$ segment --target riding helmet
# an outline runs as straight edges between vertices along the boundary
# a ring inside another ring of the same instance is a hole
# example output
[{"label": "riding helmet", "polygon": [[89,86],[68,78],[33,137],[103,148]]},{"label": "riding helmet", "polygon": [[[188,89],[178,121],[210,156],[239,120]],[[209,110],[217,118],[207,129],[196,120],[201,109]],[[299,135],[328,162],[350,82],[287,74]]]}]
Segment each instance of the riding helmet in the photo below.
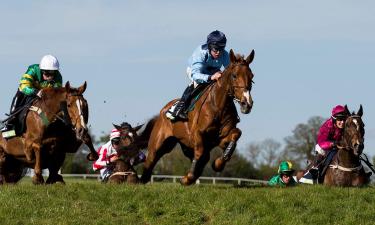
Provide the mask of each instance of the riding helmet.
[{"label": "riding helmet", "polygon": [[214,48],[219,49],[224,49],[226,45],[227,40],[225,35],[223,32],[216,30],[212,32],[207,36],[207,44],[209,48],[210,49]]}]

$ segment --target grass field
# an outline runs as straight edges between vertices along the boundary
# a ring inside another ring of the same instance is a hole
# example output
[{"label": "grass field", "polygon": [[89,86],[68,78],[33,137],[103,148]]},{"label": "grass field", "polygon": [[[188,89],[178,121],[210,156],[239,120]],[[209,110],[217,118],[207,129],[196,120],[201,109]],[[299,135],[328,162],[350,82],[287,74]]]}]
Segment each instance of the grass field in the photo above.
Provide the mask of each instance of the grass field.
[{"label": "grass field", "polygon": [[0,187],[0,224],[143,224],[288,224],[375,224],[375,189],[371,187],[359,189],[355,188],[331,188],[320,186],[302,186],[287,189],[263,187],[237,187],[230,185],[197,185],[189,187],[183,187],[178,184],[160,183],[133,186],[123,185],[105,185],[93,180],[80,180],[68,179],[66,185],[35,186],[29,181],[14,185],[7,185]]}]

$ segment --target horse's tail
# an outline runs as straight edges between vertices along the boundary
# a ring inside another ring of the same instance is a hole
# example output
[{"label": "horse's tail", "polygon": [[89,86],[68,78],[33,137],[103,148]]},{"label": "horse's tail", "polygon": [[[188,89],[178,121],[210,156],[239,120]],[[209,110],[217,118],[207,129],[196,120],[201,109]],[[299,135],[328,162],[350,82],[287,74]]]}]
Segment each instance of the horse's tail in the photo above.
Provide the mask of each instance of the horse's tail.
[{"label": "horse's tail", "polygon": [[140,146],[140,149],[143,149],[147,147],[149,139],[151,135],[151,133],[156,121],[159,117],[159,115],[157,115],[153,117],[148,121],[144,124],[142,126],[137,132],[138,137],[137,142],[139,148]]}]

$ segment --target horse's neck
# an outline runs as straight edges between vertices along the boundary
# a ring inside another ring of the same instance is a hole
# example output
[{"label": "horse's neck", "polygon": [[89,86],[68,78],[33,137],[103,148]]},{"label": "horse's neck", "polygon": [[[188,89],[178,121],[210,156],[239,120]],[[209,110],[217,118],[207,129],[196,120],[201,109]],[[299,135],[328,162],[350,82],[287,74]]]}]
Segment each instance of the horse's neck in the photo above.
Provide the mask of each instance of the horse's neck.
[{"label": "horse's neck", "polygon": [[353,168],[358,166],[360,162],[359,163],[359,158],[354,155],[350,150],[351,149],[339,149],[337,155],[338,164],[341,166],[349,168]]},{"label": "horse's neck", "polygon": [[218,111],[220,111],[221,113],[222,109],[226,106],[228,100],[231,100],[229,96],[229,83],[228,79],[227,74],[224,73],[221,79],[215,83],[212,89],[209,93],[210,96],[209,101],[213,102],[213,105],[217,107]]},{"label": "horse's neck", "polygon": [[53,118],[60,110],[60,105],[61,99],[59,98],[55,98],[57,99],[40,99],[33,104],[33,106],[35,106],[41,109],[44,114],[45,112],[46,117],[49,119]]}]

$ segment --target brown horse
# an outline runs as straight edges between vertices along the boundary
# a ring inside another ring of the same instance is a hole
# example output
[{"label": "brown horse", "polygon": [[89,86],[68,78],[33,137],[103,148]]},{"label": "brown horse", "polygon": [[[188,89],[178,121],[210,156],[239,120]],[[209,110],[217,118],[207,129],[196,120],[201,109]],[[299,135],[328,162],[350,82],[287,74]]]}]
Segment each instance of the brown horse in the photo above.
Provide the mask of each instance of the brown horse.
[{"label": "brown horse", "polygon": [[189,172],[181,179],[181,183],[185,185],[189,185],[195,182],[198,177],[202,174],[204,167],[209,160],[211,148],[218,146],[224,149],[222,156],[217,158],[212,165],[215,171],[222,171],[226,163],[231,157],[237,142],[241,135],[241,130],[236,127],[239,120],[236,108],[233,101],[234,99],[240,103],[242,113],[247,114],[250,112],[253,105],[253,101],[250,93],[253,81],[253,74],[248,65],[254,60],[254,49],[251,53],[245,60],[243,56],[236,55],[230,49],[230,65],[223,71],[222,76],[218,81],[208,86],[207,89],[196,103],[194,109],[188,114],[188,121],[183,121],[171,122],[165,115],[166,111],[173,105],[176,100],[169,102],[161,111],[159,116],[154,119],[154,124],[148,144],[148,155],[145,163],[141,180],[144,184],[149,181],[151,177],[152,171],[158,160],[165,154],[171,151],[176,144],[180,143],[186,156],[192,160],[192,164]]},{"label": "brown horse", "polygon": [[143,124],[133,128],[130,124],[125,122],[120,125],[114,125],[115,128],[120,131],[120,144],[118,152],[121,158],[113,163],[112,166],[114,167],[113,171],[114,173],[109,177],[108,182],[118,184],[126,182],[127,183],[134,184],[139,182],[138,176],[136,172],[130,162],[130,159],[138,156],[140,150],[145,149],[147,146],[148,138],[151,132],[155,118],[151,120],[145,125]]},{"label": "brown horse", "polygon": [[[9,140],[0,139],[0,150],[2,151],[0,163],[0,175],[3,175],[2,180],[8,182],[17,182],[20,178],[20,172],[24,166],[34,168],[35,172],[33,179],[33,183],[37,184],[44,183],[43,177],[41,175],[41,168],[50,168],[50,176],[47,181],[51,183],[62,178],[57,172],[65,158],[65,154],[60,151],[54,151],[58,144],[57,137],[51,136],[50,129],[60,120],[74,128],[75,136],[87,143],[91,151],[89,158],[96,159],[97,155],[87,131],[86,123],[88,115],[88,111],[84,105],[87,104],[82,95],[86,88],[86,83],[77,89],[71,89],[68,81],[64,88],[48,88],[44,89],[44,94],[41,99],[36,100],[31,107],[33,110],[29,111],[26,117],[26,132],[20,137],[16,137]],[[55,165],[53,160],[58,160],[59,165]],[[69,135],[63,134],[65,137]],[[15,173],[15,177],[11,178]]]},{"label": "brown horse", "polygon": [[[350,116],[346,119],[344,127],[343,135],[338,144],[337,151],[325,173],[323,178],[318,180],[319,182],[329,186],[362,186],[368,184],[370,180],[368,176],[365,172],[360,160],[360,156],[364,148],[364,136],[365,132],[364,127],[365,126],[362,120],[363,111],[362,104],[356,115],[353,111],[352,115],[345,104],[346,113]],[[305,183],[305,175],[313,165],[311,163],[307,169],[296,172],[296,179],[300,182]],[[310,180],[307,182],[311,184]]]},{"label": "brown horse", "polygon": [[[362,120],[363,111],[362,104],[360,108],[356,114],[354,112],[347,118],[345,122],[345,126],[343,136],[341,140],[338,145],[338,152],[334,157],[325,175],[324,180],[324,185],[335,186],[354,186],[356,187],[365,185],[369,183],[369,179],[365,172],[360,160],[360,156],[364,148],[364,136],[365,132],[364,127],[365,126]],[[348,114],[350,112],[345,105]]]},{"label": "brown horse", "polygon": [[131,184],[135,184],[139,182],[138,176],[136,172],[129,162],[124,161],[126,160],[118,159],[113,164],[113,174],[108,178],[108,182],[111,183],[117,184],[126,183]]}]

